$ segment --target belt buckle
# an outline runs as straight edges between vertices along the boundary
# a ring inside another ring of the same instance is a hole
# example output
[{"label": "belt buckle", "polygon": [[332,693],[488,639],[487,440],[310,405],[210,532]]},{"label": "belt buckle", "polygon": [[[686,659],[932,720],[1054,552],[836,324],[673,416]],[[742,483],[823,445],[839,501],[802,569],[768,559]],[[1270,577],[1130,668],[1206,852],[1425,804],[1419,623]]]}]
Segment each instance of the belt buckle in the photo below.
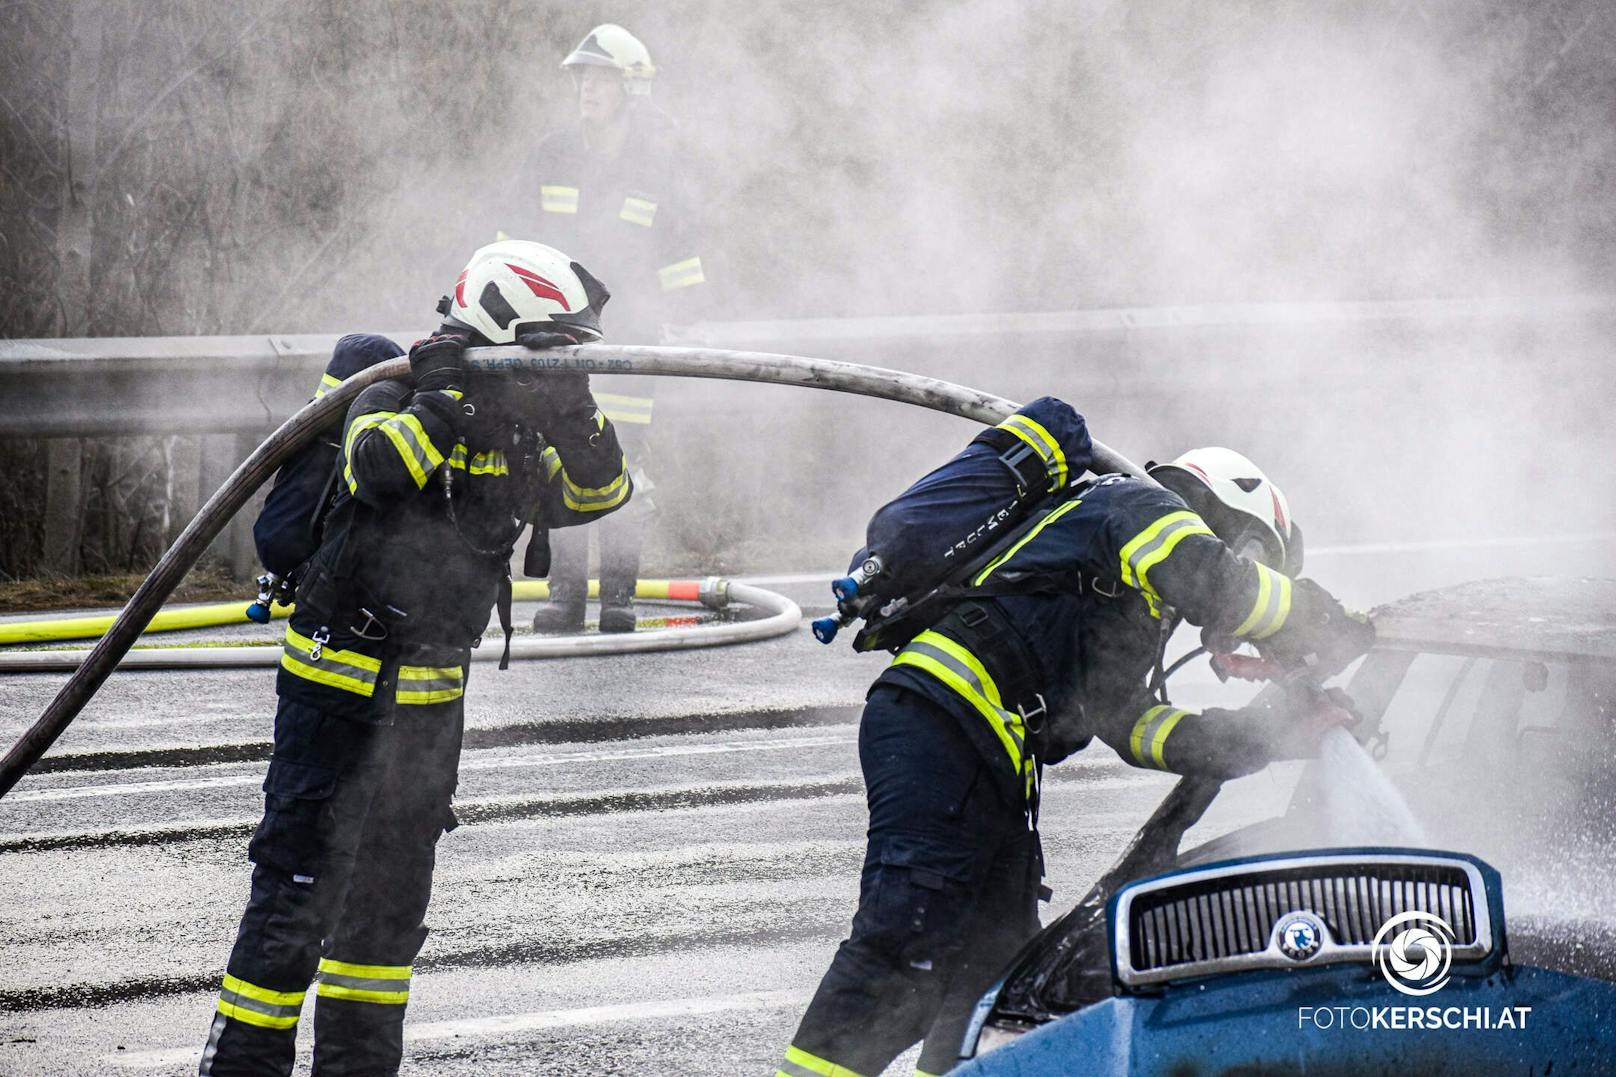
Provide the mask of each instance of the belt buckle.
[{"label": "belt buckle", "polygon": [[1028,732],[1037,732],[1043,728],[1042,723],[1036,726],[1032,724],[1032,719],[1042,716],[1047,715],[1048,709],[1044,697],[1039,693],[1035,693],[1034,698],[1038,701],[1038,707],[1030,712],[1022,705],[1017,705],[1017,711],[1020,715]]},{"label": "belt buckle", "polygon": [[1089,582],[1090,590],[1097,595],[1111,599],[1116,599],[1120,595],[1123,584],[1115,580],[1106,581],[1112,589],[1108,591],[1102,588],[1100,578],[1090,576]]}]

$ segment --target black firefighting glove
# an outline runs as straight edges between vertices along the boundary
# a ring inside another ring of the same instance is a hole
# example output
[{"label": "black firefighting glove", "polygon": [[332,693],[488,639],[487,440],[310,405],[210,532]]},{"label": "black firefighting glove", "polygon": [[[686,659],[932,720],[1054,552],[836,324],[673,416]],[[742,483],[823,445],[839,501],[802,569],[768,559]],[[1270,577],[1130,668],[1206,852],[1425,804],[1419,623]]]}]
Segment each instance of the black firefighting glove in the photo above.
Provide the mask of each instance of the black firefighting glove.
[{"label": "black firefighting glove", "polygon": [[1300,579],[1293,584],[1292,607],[1284,627],[1272,637],[1258,644],[1259,651],[1288,667],[1306,666],[1319,681],[1334,676],[1372,648],[1376,637],[1373,625],[1364,614],[1348,610],[1321,586],[1310,579]]},{"label": "black firefighting glove", "polygon": [[[568,434],[577,431],[586,437],[597,429],[593,421],[597,406],[591,395],[588,375],[582,371],[560,368],[538,375],[528,387],[532,398],[525,403],[531,419],[550,440],[555,441],[558,434],[564,441]],[[559,331],[534,329],[517,337],[517,344],[533,349],[541,349],[574,345],[579,342],[572,336]]]},{"label": "black firefighting glove", "polygon": [[438,390],[462,390],[466,383],[466,372],[464,367],[465,337],[453,334],[439,334],[417,342],[410,349],[408,354],[411,371],[418,392]]}]

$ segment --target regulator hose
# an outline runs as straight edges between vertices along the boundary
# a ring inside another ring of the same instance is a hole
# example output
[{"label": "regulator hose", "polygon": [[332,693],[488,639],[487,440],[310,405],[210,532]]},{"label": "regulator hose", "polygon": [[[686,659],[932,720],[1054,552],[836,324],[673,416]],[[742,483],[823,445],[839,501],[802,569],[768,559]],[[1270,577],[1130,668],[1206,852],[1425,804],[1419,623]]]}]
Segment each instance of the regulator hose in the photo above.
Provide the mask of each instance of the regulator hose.
[{"label": "regulator hose", "polygon": [[[292,455],[344,413],[361,390],[380,380],[409,377],[409,360],[401,356],[360,371],[300,409],[253,451],[198,512],[150,572],[109,629],[39,717],[0,761],[0,797],[4,797],[81,712],[213,539],[259,487]],[[894,400],[995,425],[1018,407],[1004,398],[933,378],[836,360],[716,349],[594,344],[535,351],[519,346],[477,347],[466,352],[467,368],[488,372],[536,373],[568,371],[610,375],[654,375],[722,379],[802,386]],[[1143,474],[1133,463],[1096,441],[1092,453],[1094,471]]]}]

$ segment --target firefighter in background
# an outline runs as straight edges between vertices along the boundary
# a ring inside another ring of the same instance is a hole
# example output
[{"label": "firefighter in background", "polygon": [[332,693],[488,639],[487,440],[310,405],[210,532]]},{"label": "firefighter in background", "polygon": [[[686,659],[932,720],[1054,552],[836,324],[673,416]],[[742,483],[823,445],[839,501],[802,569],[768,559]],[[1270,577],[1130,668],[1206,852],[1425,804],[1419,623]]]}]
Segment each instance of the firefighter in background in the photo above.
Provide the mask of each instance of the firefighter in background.
[{"label": "firefighter in background", "polygon": [[[1341,695],[1299,692],[1281,702],[1197,713],[1169,705],[1151,682],[1167,638],[1181,617],[1231,652],[1238,641],[1256,641],[1269,653],[1332,674],[1368,650],[1374,631],[1312,581],[1291,578],[1301,570],[1301,541],[1282,493],[1247,458],[1226,449],[1200,449],[1150,471],[1157,484],[1116,474],[1069,487],[1088,464],[1090,443],[1081,415],[1048,396],[1026,406],[887,507],[910,528],[926,516],[915,507],[957,501],[970,472],[1025,443],[1038,455],[1027,459],[1053,496],[1016,543],[971,574],[964,596],[907,641],[869,691],[858,738],[870,816],[859,903],[852,925],[800,1023],[776,1077],[855,1077],[879,1073],[908,1047],[924,1038],[917,1074],[940,1074],[952,1067],[973,1005],[1039,925],[1037,910],[1043,868],[1036,821],[1041,770],[1099,738],[1134,766],[1223,779],[1254,772],[1275,759],[1313,755],[1324,732],[1354,720]],[[871,524],[871,548],[877,547],[884,509]]]},{"label": "firefighter in background", "polygon": [[[543,139],[523,176],[540,203],[539,239],[575,253],[614,282],[614,340],[635,344],[659,344],[663,323],[693,320],[695,303],[708,290],[695,222],[700,206],[691,189],[693,162],[669,119],[649,98],[656,69],[647,48],[623,27],[607,24],[596,27],[561,63],[575,81],[579,122]],[[599,536],[601,632],[632,632],[636,624],[633,606],[644,529],[653,506],[645,494],[653,487],[645,472],[653,404],[650,379],[612,378],[595,397],[618,428],[640,495],[633,508],[598,526],[557,536],[549,579],[550,597],[534,617],[536,632],[580,632],[585,621],[589,530]]]},{"label": "firefighter in background", "polygon": [[[626,503],[632,484],[612,427],[590,397],[587,374],[569,373],[530,379],[467,372],[466,347],[515,343],[541,348],[598,340],[605,289],[569,257],[539,243],[510,241],[477,250],[439,311],[447,316],[437,334],[409,349],[411,377],[367,386],[349,410],[334,465],[338,488],[312,556],[301,569],[278,672],[274,748],[264,784],[265,812],[248,848],[253,869],[250,895],[229,960],[199,1072],[205,1077],[288,1076],[294,1066],[296,1026],[312,980],[318,975],[313,1072],[324,1077],[397,1074],[413,961],[422,946],[437,840],[456,824],[451,807],[462,741],[464,693],[471,648],[480,643],[493,606],[509,625],[511,552],[522,530],[587,522]],[[401,351],[385,338],[348,336],[328,371],[332,379]]]}]

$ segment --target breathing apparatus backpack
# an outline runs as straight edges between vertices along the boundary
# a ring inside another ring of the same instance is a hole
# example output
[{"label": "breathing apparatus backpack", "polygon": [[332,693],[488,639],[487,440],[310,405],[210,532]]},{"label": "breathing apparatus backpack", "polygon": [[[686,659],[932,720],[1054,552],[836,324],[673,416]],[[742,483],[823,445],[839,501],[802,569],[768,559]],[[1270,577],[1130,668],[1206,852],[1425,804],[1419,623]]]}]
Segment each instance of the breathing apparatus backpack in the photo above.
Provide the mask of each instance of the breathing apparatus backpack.
[{"label": "breathing apparatus backpack", "polygon": [[[966,448],[876,511],[867,526],[865,546],[854,556],[848,575],[831,583],[839,613],[813,622],[814,637],[828,645],[842,627],[864,620],[853,644],[855,651],[898,650],[960,600],[990,592],[969,586],[970,577],[1020,539],[1035,523],[1039,510],[1070,491],[1089,465],[1091,444],[1084,419],[1068,403],[1044,396],[1028,404],[996,426],[977,435]],[[996,581],[991,593],[1007,593],[1041,585],[1038,581]]]},{"label": "breathing apparatus backpack", "polygon": [[[336,419],[276,472],[274,483],[253,526],[255,547],[266,574],[258,578],[259,594],[246,613],[253,621],[268,623],[272,603],[290,604],[300,572],[320,546],[326,519],[338,493],[342,434],[346,415]],[[404,354],[403,349],[385,337],[369,334],[351,334],[338,341],[316,397],[356,372]]]}]

